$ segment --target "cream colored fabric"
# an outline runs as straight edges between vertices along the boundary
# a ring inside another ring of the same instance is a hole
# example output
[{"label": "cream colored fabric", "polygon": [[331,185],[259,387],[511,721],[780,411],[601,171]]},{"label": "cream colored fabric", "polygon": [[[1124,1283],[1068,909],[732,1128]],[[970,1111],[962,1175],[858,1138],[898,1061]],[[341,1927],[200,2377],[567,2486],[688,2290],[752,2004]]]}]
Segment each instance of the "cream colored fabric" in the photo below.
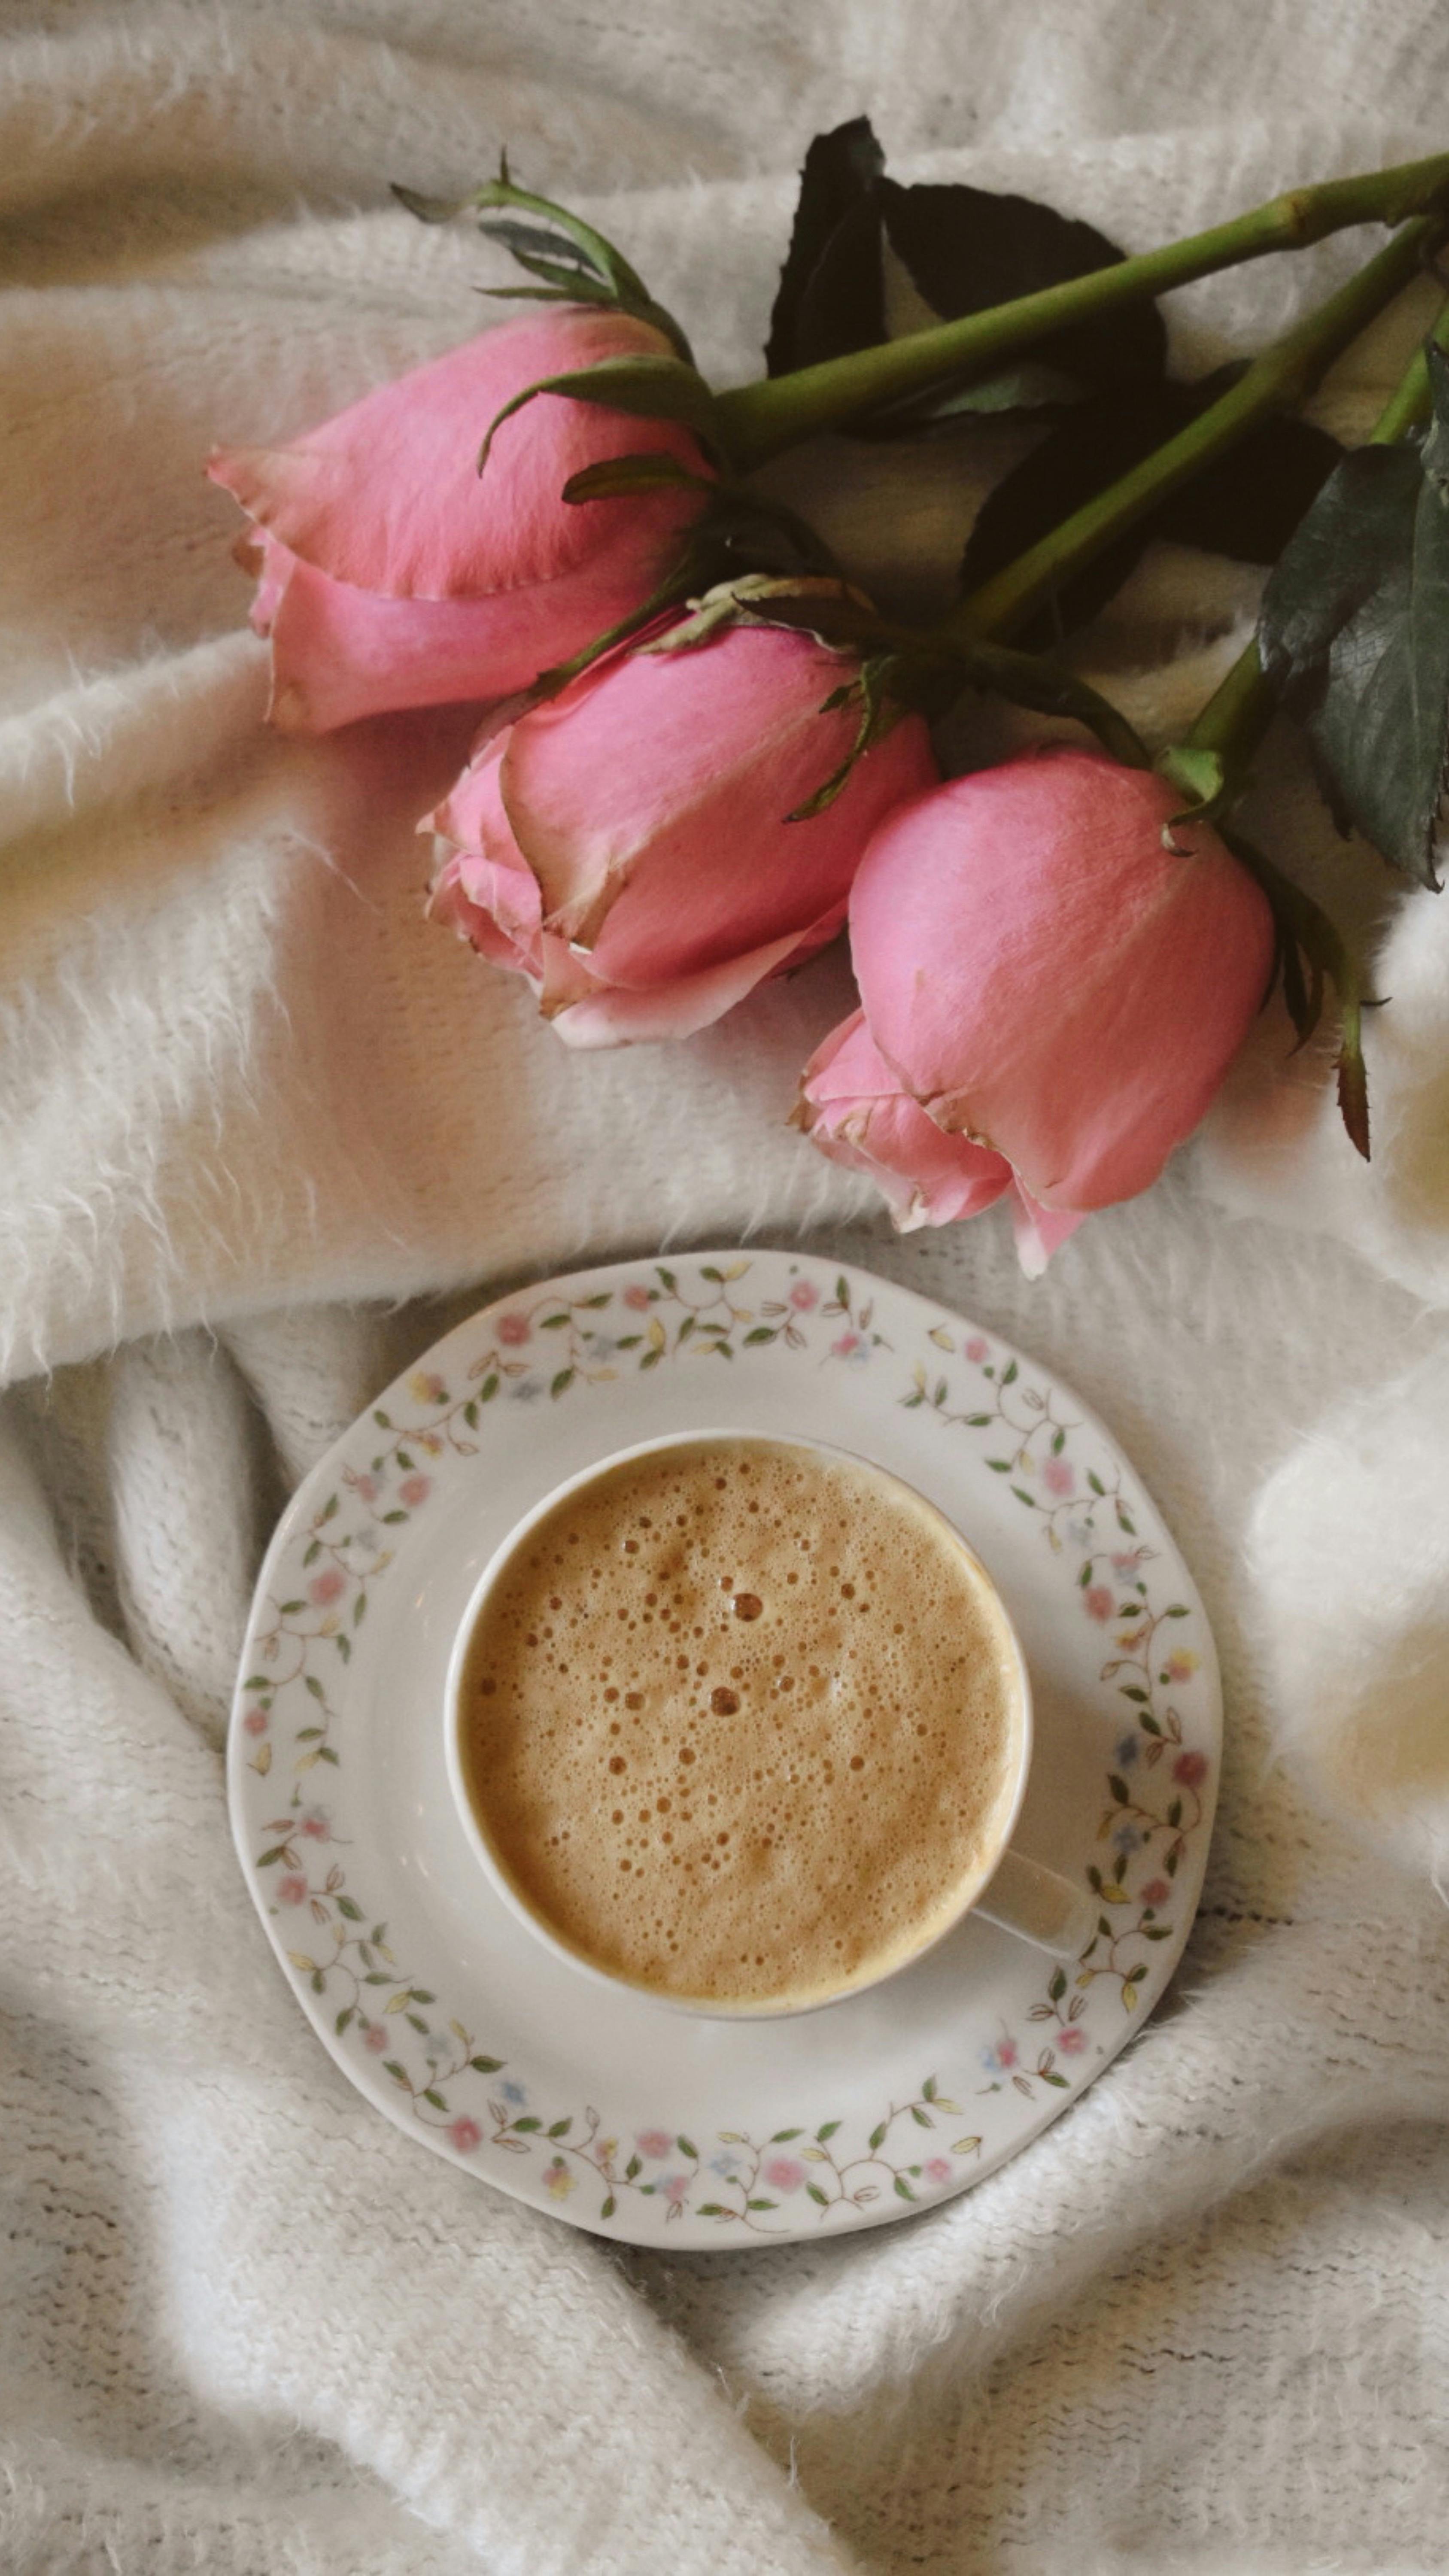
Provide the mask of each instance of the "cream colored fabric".
[{"label": "cream colored fabric", "polygon": [[[1268,1760],[1277,1728],[1371,1749],[1404,1617],[1423,1641],[1414,1706],[1435,1736],[1444,1252],[1430,1187],[1413,1269],[1368,1237],[1378,1271],[1330,1232],[1359,1180],[1326,1133],[1291,1226],[1221,1213],[1192,1160],[1145,1203],[1093,1221],[1029,1289],[997,1221],[901,1244],[782,1123],[801,1058],[844,1003],[829,959],[686,1048],[574,1059],[529,1018],[523,997],[420,918],[427,854],[410,829],[461,754],[467,718],[418,718],[299,748],[268,738],[229,506],[199,473],[210,440],[288,431],[478,326],[493,255],[387,210],[385,180],[461,189],[507,144],[520,177],[585,201],[687,318],[712,373],[752,372],[805,138],[869,104],[898,171],[1035,189],[1142,246],[1310,174],[1439,147],[1449,36],[1426,0],[1378,8],[1095,0],[764,6],[349,0],[151,9],[55,0],[0,12],[0,397],[8,505],[0,568],[0,1343],[12,1388],[0,1416],[0,2196],[0,2562],[19,2576],[217,2570],[224,2576],[797,2576],[797,2572],[1430,2571],[1448,2512],[1449,1925],[1417,1851],[1385,1860]],[[950,2208],[854,2243],[718,2258],[620,2256],[426,2158],[364,2106],[316,2048],[274,1971],[233,1864],[219,1766],[227,1693],[258,1549],[287,1488],[391,1371],[482,1290],[579,1258],[751,1230],[832,1248],[976,1312],[1056,1365],[1117,1427],[1181,1536],[1219,1629],[1231,1699],[1223,1806],[1203,1910],[1171,2008],[1035,2150]],[[830,448],[777,470],[779,482],[920,602],[1018,433],[911,456]],[[1092,638],[1094,671],[1160,730],[1205,693],[1251,610],[1253,582],[1206,560],[1158,555]],[[1184,358],[1203,364],[1278,323],[1363,249],[1345,242],[1179,298]],[[1376,1063],[1378,1114],[1434,1181],[1439,1050],[1427,964]],[[1343,369],[1323,415],[1357,433],[1411,340],[1428,288]],[[1264,762],[1265,832],[1338,860],[1284,749]],[[1281,1131],[1280,1094],[1250,1065],[1211,1182]],[[1383,1508],[1417,1439],[1400,1519]]]}]

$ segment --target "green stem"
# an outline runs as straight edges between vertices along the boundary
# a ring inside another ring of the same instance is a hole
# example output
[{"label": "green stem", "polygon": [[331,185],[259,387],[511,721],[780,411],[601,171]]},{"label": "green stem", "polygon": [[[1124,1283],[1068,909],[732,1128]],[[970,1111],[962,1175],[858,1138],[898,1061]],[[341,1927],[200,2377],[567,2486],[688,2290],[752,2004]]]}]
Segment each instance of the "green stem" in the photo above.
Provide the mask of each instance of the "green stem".
[{"label": "green stem", "polygon": [[1421,218],[1405,225],[1360,273],[1257,358],[1234,385],[1194,421],[971,594],[942,630],[970,635],[1008,636],[1051,594],[1172,493],[1231,448],[1269,410],[1296,407],[1312,391],[1331,363],[1416,273],[1440,229],[1439,218]]},{"label": "green stem", "polygon": [[[1262,671],[1257,644],[1253,639],[1233,663],[1184,740],[1187,748],[1214,752],[1222,762],[1225,782],[1237,779],[1257,749],[1276,711],[1277,699]],[[1421,342],[1370,433],[1368,443],[1391,444],[1425,422],[1429,416],[1430,394],[1425,347]],[[1449,347],[1449,301],[1447,297],[1429,336],[1440,348]]]},{"label": "green stem", "polygon": [[1438,205],[1449,193],[1449,154],[1291,190],[1227,223],[988,310],[781,376],[725,391],[716,398],[720,435],[736,467],[751,468],[783,449],[889,402],[953,380],[983,376],[1068,324],[1090,320],[1246,260],[1311,244],[1344,227],[1374,221],[1394,225]]}]

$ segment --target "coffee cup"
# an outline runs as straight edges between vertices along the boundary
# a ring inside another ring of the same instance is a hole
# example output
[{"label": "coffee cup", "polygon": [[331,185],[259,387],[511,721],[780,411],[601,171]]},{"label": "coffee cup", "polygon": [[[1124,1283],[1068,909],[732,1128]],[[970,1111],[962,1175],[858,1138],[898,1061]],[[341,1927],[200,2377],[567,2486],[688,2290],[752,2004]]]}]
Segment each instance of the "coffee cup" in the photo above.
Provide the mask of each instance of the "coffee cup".
[{"label": "coffee cup", "polygon": [[775,2018],[819,2008],[881,1984],[915,1963],[973,1913],[1064,1959],[1091,1940],[1096,1912],[1083,1892],[1013,1846],[1032,1761],[1032,1693],[1022,1645],[990,1573],[946,1515],[890,1471],[819,1440],[702,1430],[642,1442],[608,1456],[552,1489],[506,1536],[479,1576],[456,1635],[445,1688],[446,1770],[465,1838],[494,1894],[552,1955],[598,1984],[706,2018]]}]

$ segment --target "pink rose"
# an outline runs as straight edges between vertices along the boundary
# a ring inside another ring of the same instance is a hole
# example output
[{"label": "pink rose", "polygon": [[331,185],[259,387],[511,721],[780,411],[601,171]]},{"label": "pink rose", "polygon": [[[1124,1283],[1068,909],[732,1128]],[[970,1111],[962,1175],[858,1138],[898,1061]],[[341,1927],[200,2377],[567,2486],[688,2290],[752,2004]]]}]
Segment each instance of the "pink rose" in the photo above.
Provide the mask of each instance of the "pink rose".
[{"label": "pink rose", "polygon": [[701,476],[709,470],[692,436],[678,425],[545,394],[500,427],[481,478],[476,463],[484,436],[503,405],[537,380],[621,356],[668,354],[668,343],[650,323],[614,312],[566,306],[493,329],[368,394],[323,425],[280,444],[215,450],[207,473],[236,497],[256,525],[239,552],[260,579],[251,622],[272,640],[272,721],[287,731],[321,733],[378,711],[509,695],[592,641],[648,597],[703,496],[690,486],[570,505],[562,487],[583,468],[623,453],[668,452]]},{"label": "pink rose", "polygon": [[260,1708],[254,1707],[246,1712],[243,1722],[245,1731],[254,1736],[264,1733],[268,1725],[268,1714]]},{"label": "pink rose", "polygon": [[651,2160],[661,2159],[668,2154],[673,2143],[672,2135],[659,2129],[652,2129],[637,2134],[636,2143],[642,2156]]},{"label": "pink rose", "polygon": [[1103,1623],[1111,1618],[1113,1610],[1113,1598],[1109,1589],[1099,1584],[1088,1588],[1084,1595],[1084,1607],[1091,1618]]},{"label": "pink rose", "polygon": [[968,1361],[978,1365],[988,1357],[989,1345],[983,1337],[974,1336],[964,1345],[964,1353]]},{"label": "pink rose", "polygon": [[1159,1877],[1147,1883],[1141,1890],[1141,1902],[1155,1908],[1166,1902],[1171,1892],[1169,1881]]},{"label": "pink rose", "polygon": [[649,1289],[640,1283],[635,1282],[626,1287],[622,1293],[622,1303],[631,1310],[637,1312],[643,1312],[647,1310],[652,1301]]},{"label": "pink rose", "polygon": [[531,1326],[528,1317],[518,1312],[509,1312],[499,1319],[496,1329],[499,1342],[510,1347],[520,1346],[528,1341],[531,1335]]},{"label": "pink rose", "polygon": [[805,2179],[805,2168],[799,2160],[786,2154],[767,2159],[763,2167],[763,2177],[773,2188],[788,2194],[798,2189]]},{"label": "pink rose", "polygon": [[309,1891],[307,1879],[298,1873],[289,1873],[280,1880],[277,1891],[280,1902],[289,1906],[296,1906],[306,1901]]},{"label": "pink rose", "polygon": [[450,2142],[456,2150],[466,2153],[474,2151],[482,2141],[482,2131],[478,2123],[469,2116],[461,2116],[451,2121],[446,2133]]},{"label": "pink rose", "polygon": [[398,1488],[400,1499],[408,1508],[417,1508],[426,1501],[431,1490],[431,1478],[421,1474],[411,1474],[403,1479]]},{"label": "pink rose", "polygon": [[354,1475],[352,1481],[355,1489],[361,1499],[369,1505],[375,1502],[378,1496],[379,1488],[377,1480],[373,1474],[365,1472]]},{"label": "pink rose", "polygon": [[364,2044],[371,2052],[380,2054],[387,2044],[387,2035],[382,2023],[370,2023],[364,2032]]},{"label": "pink rose", "polygon": [[789,1304],[801,1313],[812,1311],[818,1302],[819,1292],[813,1283],[807,1280],[797,1280],[789,1290]]},{"label": "pink rose", "polygon": [[324,1842],[330,1839],[330,1818],[326,1809],[320,1806],[313,1806],[303,1812],[299,1820],[301,1833],[308,1838]]},{"label": "pink rose", "polygon": [[923,2174],[925,2179],[939,2186],[951,2180],[952,2168],[948,2159],[942,2156],[936,2156],[927,2160],[923,2168]]},{"label": "pink rose", "polygon": [[324,1606],[336,1600],[346,1590],[346,1577],[340,1569],[334,1566],[326,1568],[313,1579],[309,1586],[309,1597],[315,1605]]},{"label": "pink rose", "polygon": [[763,980],[804,962],[842,927],[852,878],[870,834],[890,808],[928,785],[936,775],[924,722],[908,715],[858,762],[836,800],[810,820],[788,821],[847,755],[859,722],[853,708],[822,709],[854,667],[803,632],[736,627],[691,650],[620,652],[486,741],[430,823],[450,846],[434,883],[430,908],[487,958],[526,977],[564,1040],[580,1048],[688,1034],[716,1020]]},{"label": "pink rose", "polygon": [[1178,1756],[1173,1767],[1173,1779],[1183,1786],[1194,1789],[1200,1786],[1207,1776],[1209,1766],[1207,1758],[1200,1752],[1187,1749]]},{"label": "pink rose", "polygon": [[1182,795],[1154,774],[1123,768],[1096,752],[1056,747],[951,781],[887,816],[872,838],[850,896],[851,945],[863,1009],[828,1037],[806,1070],[801,1121],[827,1155],[874,1174],[902,1228],[968,1216],[1009,1194],[1023,1267],[1033,1276],[1086,1212],[1144,1191],[1204,1113],[1264,998],[1275,939],[1267,899],[1209,826],[1183,824],[1166,844]]},{"label": "pink rose", "polygon": [[1069,2055],[1081,2054],[1086,2045],[1086,2036],[1079,2025],[1071,2024],[1063,2028],[1058,2035],[1058,2045],[1062,2052]]},{"label": "pink rose", "polygon": [[1071,1496],[1075,1487],[1075,1474],[1071,1463],[1063,1457],[1051,1457],[1045,1462],[1042,1472],[1044,1482],[1050,1492],[1059,1497],[1065,1498]]}]

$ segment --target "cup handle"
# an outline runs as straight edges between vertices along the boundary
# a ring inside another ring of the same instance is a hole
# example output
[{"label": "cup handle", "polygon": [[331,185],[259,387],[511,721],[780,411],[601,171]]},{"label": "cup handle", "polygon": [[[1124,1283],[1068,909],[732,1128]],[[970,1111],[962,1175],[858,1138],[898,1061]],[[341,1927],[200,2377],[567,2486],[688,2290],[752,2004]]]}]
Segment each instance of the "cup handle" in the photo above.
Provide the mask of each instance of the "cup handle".
[{"label": "cup handle", "polygon": [[1090,1896],[1054,1872],[1013,1849],[1006,1850],[974,1910],[989,1921],[1059,1958],[1074,1958],[1086,1947],[1095,1929],[1098,1909]]}]

